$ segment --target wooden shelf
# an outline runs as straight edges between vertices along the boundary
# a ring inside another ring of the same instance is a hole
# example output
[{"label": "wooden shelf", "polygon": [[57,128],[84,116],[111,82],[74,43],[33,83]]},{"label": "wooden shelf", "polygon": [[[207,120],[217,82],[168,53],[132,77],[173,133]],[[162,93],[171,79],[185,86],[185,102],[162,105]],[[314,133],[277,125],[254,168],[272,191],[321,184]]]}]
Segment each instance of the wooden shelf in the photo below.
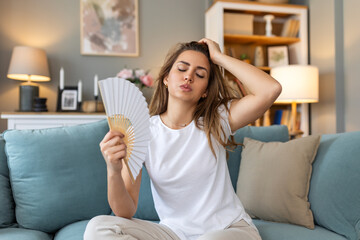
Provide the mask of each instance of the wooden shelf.
[{"label": "wooden shelf", "polygon": [[[293,64],[308,65],[308,16],[307,7],[303,5],[287,4],[273,4],[261,3],[253,1],[233,0],[214,0],[210,8],[206,11],[205,18],[205,36],[218,42],[220,47],[223,51],[231,56],[238,58],[243,54],[246,54],[253,64],[254,63],[256,47],[263,47],[265,59],[267,59],[267,46],[274,46],[285,45],[289,47],[289,64]],[[243,26],[245,22],[223,22],[225,14],[235,14],[249,14],[253,16],[252,25],[252,31],[248,31],[251,35],[242,35],[240,30],[248,29],[249,25]],[[303,131],[305,137],[309,132],[309,114],[307,104],[303,104],[299,107],[300,113],[301,131]],[[299,24],[299,28],[295,37],[281,37],[285,27],[289,25],[289,19],[295,19]],[[272,33],[276,35],[271,37],[265,36],[266,30],[266,23],[263,18],[267,14],[275,15],[272,24]],[[290,105],[284,105],[274,104],[270,109],[270,119],[273,119],[273,115],[277,109],[287,109]],[[268,115],[256,121],[256,123],[268,124],[268,121],[264,121]],[[257,67],[268,74],[271,70],[271,67]],[[228,34],[231,32],[226,30],[233,29],[240,29],[237,34]],[[227,79],[232,80],[234,77],[227,73]],[[235,90],[240,87],[235,83]]]},{"label": "wooden shelf", "polygon": [[263,66],[261,67],[257,67],[260,69],[267,72],[270,72],[271,68],[267,66]]},{"label": "wooden shelf", "polygon": [[286,45],[295,43],[300,41],[300,39],[299,38],[281,37],[276,36],[272,37],[263,36],[261,35],[242,35],[230,34],[226,34],[225,33],[224,38],[225,43],[249,44],[268,45]]}]

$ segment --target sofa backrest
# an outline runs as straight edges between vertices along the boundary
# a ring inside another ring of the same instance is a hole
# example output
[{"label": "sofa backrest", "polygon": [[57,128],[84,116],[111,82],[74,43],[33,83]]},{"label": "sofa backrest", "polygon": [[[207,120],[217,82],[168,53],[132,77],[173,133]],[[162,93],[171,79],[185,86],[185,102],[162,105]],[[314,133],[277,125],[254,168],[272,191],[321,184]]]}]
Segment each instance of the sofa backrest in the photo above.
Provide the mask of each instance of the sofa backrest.
[{"label": "sofa backrest", "polygon": [[5,154],[5,141],[3,138],[2,134],[0,134],[0,204],[0,228],[2,228],[11,226],[15,224],[15,217],[14,200],[13,200],[11,188],[9,178],[9,172],[7,162],[7,158]]},{"label": "sofa backrest", "polygon": [[313,171],[310,184],[309,199],[315,222],[319,225],[331,230],[352,240],[360,240],[360,131],[358,132],[352,132],[327,135],[323,135],[318,150],[317,155],[313,164]]},{"label": "sofa backrest", "polygon": [[81,125],[66,127],[35,130],[9,130],[4,132],[5,150],[7,155],[10,178],[14,199],[16,204],[15,211],[18,224],[23,227],[50,233],[54,232],[68,224],[78,221],[88,219],[100,214],[110,214],[110,208],[107,201],[107,189],[106,164],[102,156],[99,146],[100,142],[109,129],[105,119],[99,122]]}]

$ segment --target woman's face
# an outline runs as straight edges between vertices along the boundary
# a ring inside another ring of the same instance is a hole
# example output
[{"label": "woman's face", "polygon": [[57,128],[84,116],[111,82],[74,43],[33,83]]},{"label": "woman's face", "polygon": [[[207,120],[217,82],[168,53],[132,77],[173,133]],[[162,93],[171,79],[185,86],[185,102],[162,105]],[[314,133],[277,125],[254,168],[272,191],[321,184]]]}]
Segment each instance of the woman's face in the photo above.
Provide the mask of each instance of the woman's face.
[{"label": "woman's face", "polygon": [[207,58],[203,53],[196,51],[188,50],[181,53],[173,65],[170,71],[168,76],[164,80],[164,84],[168,85],[169,97],[178,98],[185,101],[190,101],[194,103],[197,103],[201,97],[206,97],[207,93],[207,88],[209,79],[210,71],[210,66],[209,62]]}]

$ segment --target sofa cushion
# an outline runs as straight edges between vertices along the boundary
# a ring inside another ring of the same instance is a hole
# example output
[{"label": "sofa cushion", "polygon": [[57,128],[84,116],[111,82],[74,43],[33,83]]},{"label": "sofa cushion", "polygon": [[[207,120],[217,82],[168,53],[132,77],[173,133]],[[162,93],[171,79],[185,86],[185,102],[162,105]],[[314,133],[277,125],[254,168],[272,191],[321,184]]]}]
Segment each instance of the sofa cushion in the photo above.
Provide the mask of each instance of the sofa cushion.
[{"label": "sofa cushion", "polygon": [[352,240],[360,240],[360,145],[360,131],[357,132],[353,132],[327,135],[323,135],[321,141],[315,161],[313,165],[313,173],[310,187],[309,198],[314,216],[315,222],[319,225],[343,235]]},{"label": "sofa cushion", "polygon": [[257,220],[252,220],[257,227],[262,238],[262,240],[346,240],[346,238],[333,232],[319,226],[315,226],[313,230],[308,229],[301,226],[284,223],[268,222],[269,221]]},{"label": "sofa cushion", "polygon": [[106,120],[98,122],[68,127],[33,130],[9,130],[4,133],[4,138],[6,142],[5,148],[7,153],[11,184],[16,205],[15,210],[17,221],[22,227],[48,232],[53,232],[72,222],[89,219],[97,215],[110,213],[110,208],[107,201],[107,190],[106,165],[99,148],[99,143],[107,132],[108,128]]},{"label": "sofa cushion", "polygon": [[19,228],[13,228],[9,227],[9,228],[0,229],[0,239],[3,240],[53,240],[52,235],[45,233],[40,231],[27,229]]},{"label": "sofa cushion", "polygon": [[54,239],[55,240],[82,240],[87,224],[90,221],[88,220],[84,220],[82,221],[76,222],[68,225],[61,229],[55,234]]},{"label": "sofa cushion", "polygon": [[0,228],[7,227],[11,226],[15,224],[15,210],[9,178],[9,172],[7,162],[7,158],[5,154],[5,142],[2,136],[2,134],[0,134]]},{"label": "sofa cushion", "polygon": [[251,215],[264,220],[296,224],[304,226],[313,230],[314,226],[313,217],[308,200],[308,195],[312,166],[320,141],[320,136],[308,136],[283,143],[281,142],[270,142],[266,143],[248,138],[244,138],[244,145],[242,153],[242,158],[237,186],[237,194],[243,204],[246,211]]},{"label": "sofa cushion", "polygon": [[[243,143],[244,137],[248,137],[257,140],[265,142],[274,141],[284,142],[289,140],[289,136],[288,129],[285,125],[274,125],[270,126],[264,127],[259,127],[247,126],[237,130],[234,136],[236,143]],[[229,152],[229,157],[227,162],[232,183],[235,191],[238,177],[239,169],[241,158],[242,147],[238,146],[235,150]]]}]

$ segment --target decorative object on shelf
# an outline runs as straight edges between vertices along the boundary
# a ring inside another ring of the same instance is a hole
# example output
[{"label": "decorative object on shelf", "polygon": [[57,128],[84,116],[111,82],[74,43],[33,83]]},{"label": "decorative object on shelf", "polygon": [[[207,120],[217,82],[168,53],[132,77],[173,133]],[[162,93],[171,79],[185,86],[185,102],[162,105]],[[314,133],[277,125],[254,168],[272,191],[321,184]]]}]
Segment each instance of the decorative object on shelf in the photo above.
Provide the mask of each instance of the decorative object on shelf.
[{"label": "decorative object on shelf", "polygon": [[66,111],[76,111],[79,109],[78,108],[72,100],[74,98],[75,98],[77,102],[77,97],[78,91],[77,87],[71,86],[66,86],[65,88],[65,74],[64,69],[62,66],[59,73],[59,85],[58,89],[57,106],[56,110],[57,112]]},{"label": "decorative object on shelf", "polygon": [[138,86],[141,89],[145,87],[152,87],[153,83],[153,79],[150,74],[149,76],[149,71],[146,71],[142,69],[131,69],[123,68],[117,75],[117,77],[126,79]]},{"label": "decorative object on shelf", "polygon": [[142,69],[131,69],[123,68],[117,75],[117,77],[126,79],[127,80],[135,84],[142,92],[148,103],[149,103],[153,94],[153,90],[152,86],[154,82],[153,78],[152,77],[149,73],[149,71],[150,70],[146,71]]},{"label": "decorative object on shelf", "polygon": [[289,50],[287,45],[282,45],[284,46],[270,46],[267,48],[268,54],[268,66],[272,68],[273,67],[288,65],[289,65]]},{"label": "decorative object on shelf", "polygon": [[104,112],[104,107],[102,102],[94,100],[86,100],[88,101],[83,101],[81,108],[83,112],[87,113]]},{"label": "decorative object on shelf", "polygon": [[41,49],[32,47],[24,46],[16,46],[13,50],[11,59],[8,71],[7,77],[11,79],[27,81],[26,83],[20,85],[19,90],[20,95],[19,106],[19,111],[33,111],[34,99],[39,96],[39,86],[31,82],[41,82],[50,81],[50,77],[48,63],[45,51]]},{"label": "decorative object on shelf", "polygon": [[112,1],[90,0],[80,0],[81,16],[81,54],[86,55],[128,56],[134,57],[139,55],[139,37],[138,4],[138,0],[116,0]]},{"label": "decorative object on shelf", "polygon": [[249,57],[246,53],[244,53],[240,55],[240,60],[241,60],[249,64],[251,64],[251,61]]},{"label": "decorative object on shelf", "polygon": [[142,92],[132,83],[122,78],[109,78],[99,81],[100,91],[108,118],[108,122],[110,130],[118,131],[124,134],[123,140],[127,147],[127,156],[123,159],[133,183],[138,175],[141,169],[147,153],[147,148],[150,137],[150,119],[148,107]]},{"label": "decorative object on shelf", "polygon": [[97,112],[98,111],[97,107],[98,107],[97,101],[98,103],[98,77],[97,73],[94,77],[94,94],[95,104],[94,102],[95,110],[93,111]]},{"label": "decorative object on shelf", "polygon": [[79,80],[78,83],[78,93],[77,98],[78,96],[77,101],[77,103],[78,107],[76,108],[80,111],[81,110],[82,98],[82,80]]},{"label": "decorative object on shelf", "polygon": [[47,112],[48,110],[46,104],[47,98],[43,98],[35,97],[34,102],[33,111],[36,112]]},{"label": "decorative object on shelf", "polygon": [[63,90],[64,88],[64,71],[63,67],[61,67],[60,72],[59,87],[60,90]]},{"label": "decorative object on shelf", "polygon": [[266,23],[265,29],[266,35],[266,36],[270,37],[275,35],[272,34],[272,23],[271,23],[274,18],[274,15],[270,14],[268,14],[263,17],[265,19]]},{"label": "decorative object on shelf", "polygon": [[61,90],[59,90],[58,100],[58,104],[57,111],[64,112],[72,112],[77,111],[79,110],[78,97],[78,87],[76,86],[63,86],[65,87]]},{"label": "decorative object on shelf", "polygon": [[297,111],[297,103],[313,103],[318,102],[319,98],[319,77],[318,68],[314,66],[306,65],[287,65],[289,66],[284,66],[272,68],[269,74],[276,79],[282,86],[282,92],[276,101],[276,103],[291,103],[291,114],[289,130],[291,135],[297,135],[301,131],[296,127]]},{"label": "decorative object on shelf", "polygon": [[256,46],[255,50],[254,59],[254,65],[257,67],[261,67],[265,65],[265,60],[263,48],[262,46]]}]

